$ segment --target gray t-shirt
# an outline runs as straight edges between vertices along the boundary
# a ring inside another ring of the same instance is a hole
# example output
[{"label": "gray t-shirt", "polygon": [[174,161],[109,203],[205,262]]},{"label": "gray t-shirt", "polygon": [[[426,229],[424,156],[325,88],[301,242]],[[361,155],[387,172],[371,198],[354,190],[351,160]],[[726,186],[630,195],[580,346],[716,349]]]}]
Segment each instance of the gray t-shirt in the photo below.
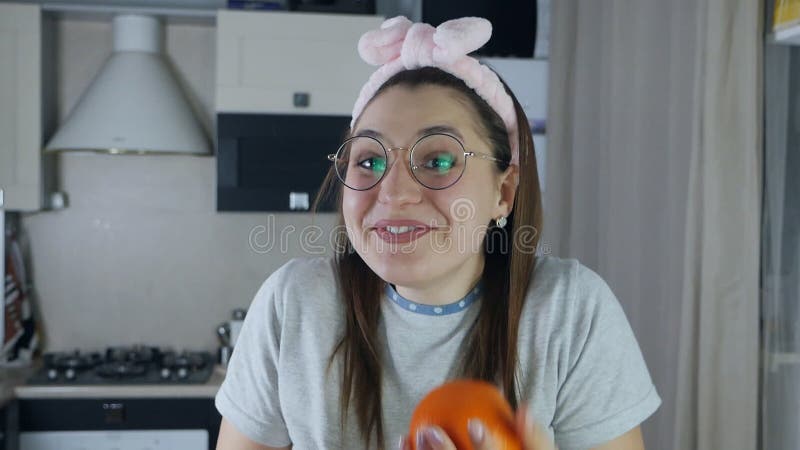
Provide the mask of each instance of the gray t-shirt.
[{"label": "gray t-shirt", "polygon": [[[588,449],[608,441],[628,431],[650,416],[661,403],[624,312],[608,286],[597,274],[576,261],[544,256],[538,258],[520,322],[519,348],[521,400],[529,404],[530,412],[550,433],[561,450]],[[341,357],[326,371],[328,359],[344,328],[343,310],[337,295],[333,259],[325,257],[293,259],[271,275],[262,285],[251,304],[224,381],[216,397],[216,407],[225,418],[250,439],[268,446],[280,447],[292,444],[295,449],[355,449],[364,447],[351,406],[348,428],[343,436],[340,430],[340,403]],[[412,409],[427,392],[453,376],[466,333],[478,313],[480,302],[456,304],[434,316],[413,310],[414,306],[383,294],[379,332],[383,353],[383,417],[388,447],[393,445],[399,436],[407,434]]]}]

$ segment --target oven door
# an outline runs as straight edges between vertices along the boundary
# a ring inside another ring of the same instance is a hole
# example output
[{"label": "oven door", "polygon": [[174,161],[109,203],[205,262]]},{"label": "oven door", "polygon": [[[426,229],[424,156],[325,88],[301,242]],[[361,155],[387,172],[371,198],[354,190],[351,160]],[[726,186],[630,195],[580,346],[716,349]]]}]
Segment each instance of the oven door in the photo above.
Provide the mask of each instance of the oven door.
[{"label": "oven door", "polygon": [[26,450],[50,450],[54,449],[69,450],[100,449],[131,450],[147,449],[151,450],[184,449],[208,449],[208,434],[203,430],[154,430],[142,431],[120,430],[118,431],[69,431],[29,432],[20,434],[20,448]]},{"label": "oven door", "polygon": [[179,398],[127,399],[20,399],[18,403],[19,413],[19,450],[57,450],[99,449],[135,450],[146,449],[156,450],[167,449],[206,450],[215,447],[221,419],[210,398]]}]

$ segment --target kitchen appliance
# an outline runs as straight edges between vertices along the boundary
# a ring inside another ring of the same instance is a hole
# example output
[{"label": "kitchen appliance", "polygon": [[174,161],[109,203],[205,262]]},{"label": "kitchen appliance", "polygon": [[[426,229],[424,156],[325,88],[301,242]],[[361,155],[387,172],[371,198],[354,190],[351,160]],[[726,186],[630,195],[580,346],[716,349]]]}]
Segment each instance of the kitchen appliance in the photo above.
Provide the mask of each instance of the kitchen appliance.
[{"label": "kitchen appliance", "polygon": [[[374,70],[359,57],[354,45],[363,33],[378,28],[383,21],[382,17],[371,15],[276,12],[250,12],[222,10],[217,14],[217,65],[215,110],[217,114],[217,211],[248,211],[307,212],[332,164],[326,157],[340,146],[348,130],[354,101],[362,85]],[[329,198],[319,210],[332,212],[334,202]]]},{"label": "kitchen appliance", "polygon": [[76,450],[81,449],[114,450],[212,450],[215,446],[221,419],[214,406],[212,398],[127,398],[106,397],[102,398],[49,398],[19,399],[15,403],[19,426],[17,449],[22,450]]},{"label": "kitchen appliance", "polygon": [[48,353],[44,355],[43,367],[28,380],[28,384],[42,384],[47,385],[59,383],[74,385],[119,384],[171,384],[204,383],[210,378],[213,368],[213,362],[211,354],[207,352],[176,351],[144,346],[110,347],[103,352],[95,351],[91,352],[83,351]]},{"label": "kitchen appliance", "polygon": [[218,326],[216,331],[220,345],[217,352],[217,362],[223,367],[227,368],[233,349],[230,338],[230,322],[224,322]]},{"label": "kitchen appliance", "polygon": [[246,316],[246,309],[240,308],[232,310],[232,316],[231,320],[219,324],[216,329],[216,333],[219,340],[220,345],[217,352],[217,362],[223,367],[227,367],[229,360],[232,355],[233,349],[240,333]]},{"label": "kitchen appliance", "polygon": [[137,14],[118,14],[113,19],[113,52],[103,67],[46,147],[46,151],[89,151],[113,153],[192,154],[210,154],[210,142],[164,57],[164,26],[157,16]]},{"label": "kitchen appliance", "polygon": [[214,405],[213,399],[222,377],[216,370],[211,354],[204,351],[179,351],[151,346],[135,345],[106,348],[101,351],[84,350],[45,353],[42,366],[24,385],[16,388],[15,414],[19,424],[18,449],[25,450],[74,449],[163,450],[172,449],[211,450],[216,444],[221,418]]},{"label": "kitchen appliance", "polygon": [[232,311],[232,318],[229,322],[230,326],[230,345],[235,346],[242,328],[246,314],[246,310],[242,308],[237,308]]},{"label": "kitchen appliance", "polygon": [[[220,113],[217,117],[218,143],[217,166],[217,211],[261,211],[306,212],[310,209],[323,180],[331,165],[324,155],[334,152],[340,144],[349,125],[350,116],[297,114],[254,114]],[[320,206],[320,211],[333,211],[335,206],[331,198]]]}]

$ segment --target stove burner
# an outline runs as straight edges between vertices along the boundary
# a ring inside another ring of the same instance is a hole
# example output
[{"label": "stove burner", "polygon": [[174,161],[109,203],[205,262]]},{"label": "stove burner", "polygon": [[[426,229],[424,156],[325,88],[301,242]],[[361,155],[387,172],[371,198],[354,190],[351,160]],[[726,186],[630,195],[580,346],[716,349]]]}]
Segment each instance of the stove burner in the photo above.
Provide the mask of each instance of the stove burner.
[{"label": "stove burner", "polygon": [[59,353],[49,354],[45,356],[45,365],[49,368],[64,370],[71,369],[76,371],[88,369],[97,365],[102,359],[98,353],[80,354],[77,350],[73,353]]},{"label": "stove burner", "polygon": [[177,355],[172,352],[168,352],[163,356],[161,364],[164,367],[171,369],[185,368],[191,370],[198,370],[206,366],[206,359],[202,353],[187,353],[185,352]]},{"label": "stove burner", "polygon": [[52,384],[56,383],[79,384],[152,384],[175,383],[203,383],[209,378],[213,369],[212,356],[207,352],[194,352],[184,351],[179,353],[173,350],[138,345],[123,347],[109,347],[103,352],[67,352],[45,353],[44,358],[44,367],[29,380],[29,384]]},{"label": "stove burner", "polygon": [[127,362],[114,362],[110,363],[106,363],[99,366],[95,369],[96,374],[104,378],[127,378],[141,376],[147,371],[147,367],[145,365]]},{"label": "stove burner", "polygon": [[155,362],[160,352],[157,348],[140,346],[136,346],[132,347],[111,347],[107,349],[105,359],[106,361],[121,362],[127,362],[137,364]]}]

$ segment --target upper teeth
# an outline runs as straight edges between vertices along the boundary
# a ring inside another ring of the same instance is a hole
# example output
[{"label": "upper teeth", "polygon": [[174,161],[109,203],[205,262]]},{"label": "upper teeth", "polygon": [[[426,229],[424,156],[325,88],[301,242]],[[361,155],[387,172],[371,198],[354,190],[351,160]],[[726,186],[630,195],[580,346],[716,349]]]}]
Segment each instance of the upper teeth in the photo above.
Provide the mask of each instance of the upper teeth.
[{"label": "upper teeth", "polygon": [[403,233],[416,229],[412,226],[400,226],[396,227],[392,226],[387,226],[386,229],[388,232],[396,234]]}]

